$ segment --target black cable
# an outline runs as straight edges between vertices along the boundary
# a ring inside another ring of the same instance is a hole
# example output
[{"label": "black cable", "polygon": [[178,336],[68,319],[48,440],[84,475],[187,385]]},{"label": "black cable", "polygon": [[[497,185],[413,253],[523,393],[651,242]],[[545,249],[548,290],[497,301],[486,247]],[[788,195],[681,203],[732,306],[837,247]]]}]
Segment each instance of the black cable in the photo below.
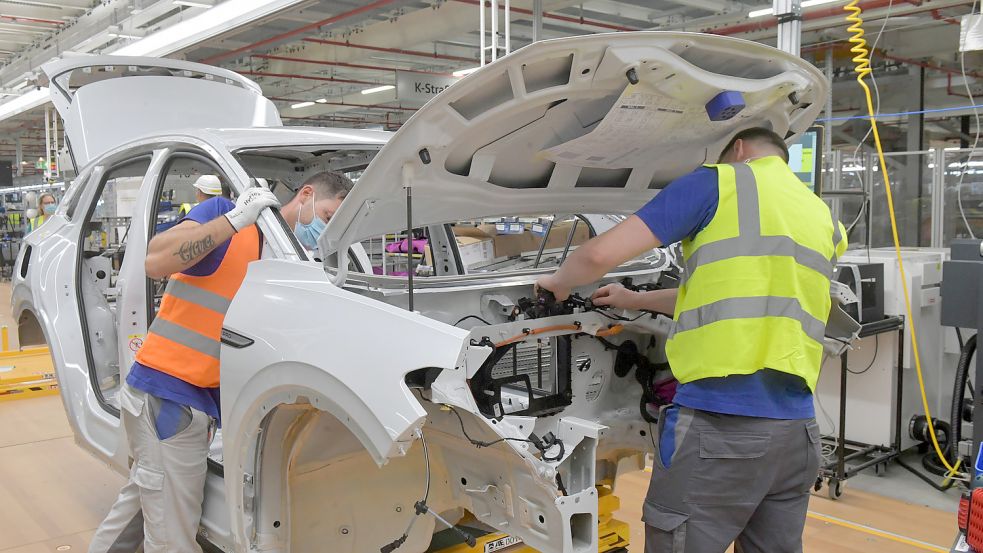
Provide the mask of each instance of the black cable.
[{"label": "black cable", "polygon": [[492,323],[491,323],[477,315],[468,315],[463,317],[453,324],[453,326],[456,326],[462,322],[469,319],[475,319],[489,326],[492,326]]},{"label": "black cable", "polygon": [[960,347],[961,351],[965,344],[961,331],[962,330],[958,327],[954,327]]},{"label": "black cable", "polygon": [[876,360],[878,354],[879,342],[879,335],[875,335],[875,349],[871,360],[867,367],[860,371],[854,371],[848,368],[846,369],[849,373],[857,375],[863,374],[870,370]]},{"label": "black cable", "polygon": [[[561,459],[564,453],[564,446],[561,440],[549,441],[538,439],[518,438],[504,437],[488,442],[472,438],[466,431],[462,418],[453,406],[446,405],[457,418],[464,436],[470,443],[478,448],[489,447],[504,442],[509,441],[522,442],[531,444],[539,450],[542,454],[542,459],[546,461],[555,461]],[[559,446],[559,453],[554,457],[547,456],[546,452],[553,447],[553,445]]]},{"label": "black cable", "polygon": [[466,431],[462,418],[455,408],[448,405],[447,407],[453,412],[459,421],[462,432],[465,438],[473,445],[479,448],[488,447],[507,441],[515,441],[529,443],[535,445],[534,440],[523,438],[513,438],[507,437],[501,438],[488,442],[472,438]]},{"label": "black cable", "polygon": [[421,427],[420,432],[420,436],[425,457],[426,469],[426,485],[423,503],[426,503],[429,497],[430,486],[431,482],[431,474],[429,454],[427,444]]}]

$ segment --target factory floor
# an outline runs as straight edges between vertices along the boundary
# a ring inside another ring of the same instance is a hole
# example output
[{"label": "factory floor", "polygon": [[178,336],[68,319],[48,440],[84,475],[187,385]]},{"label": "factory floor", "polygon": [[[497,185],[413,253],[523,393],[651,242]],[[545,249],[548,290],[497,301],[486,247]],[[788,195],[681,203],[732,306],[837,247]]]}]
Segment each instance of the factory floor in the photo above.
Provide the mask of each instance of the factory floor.
[{"label": "factory floor", "polygon": [[[115,498],[123,478],[74,444],[73,438],[59,395],[0,401],[0,553],[36,553],[84,551],[92,534]],[[893,464],[885,477],[863,474],[847,482],[843,496],[838,502],[827,499],[823,490],[812,497],[804,537],[806,553],[867,553],[877,551],[900,553],[936,552],[947,553],[955,535],[955,513],[959,494],[954,489],[946,494],[935,491],[899,466]],[[623,507],[615,515],[631,525],[632,553],[643,552],[643,529],[639,514],[650,476],[646,471],[622,475],[615,489]],[[9,284],[0,283],[0,306],[9,306]],[[14,326],[6,309],[0,309],[0,323]]]}]

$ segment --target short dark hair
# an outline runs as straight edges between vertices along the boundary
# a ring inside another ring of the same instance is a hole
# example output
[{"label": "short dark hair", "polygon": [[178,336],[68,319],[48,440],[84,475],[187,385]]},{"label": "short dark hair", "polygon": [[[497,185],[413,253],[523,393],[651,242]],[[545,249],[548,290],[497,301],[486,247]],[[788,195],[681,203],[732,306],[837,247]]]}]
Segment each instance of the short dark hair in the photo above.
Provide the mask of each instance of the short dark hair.
[{"label": "short dark hair", "polygon": [[789,160],[789,154],[788,147],[784,140],[776,133],[772,130],[761,127],[753,127],[742,130],[733,136],[722,151],[719,158],[722,158],[731,150],[737,140],[763,142],[773,146],[780,151],[783,159],[787,163]]},{"label": "short dark hair", "polygon": [[307,179],[302,186],[313,186],[316,195],[323,199],[328,198],[337,198],[344,199],[354,186],[354,184],[348,177],[336,172],[325,171],[316,174]]}]

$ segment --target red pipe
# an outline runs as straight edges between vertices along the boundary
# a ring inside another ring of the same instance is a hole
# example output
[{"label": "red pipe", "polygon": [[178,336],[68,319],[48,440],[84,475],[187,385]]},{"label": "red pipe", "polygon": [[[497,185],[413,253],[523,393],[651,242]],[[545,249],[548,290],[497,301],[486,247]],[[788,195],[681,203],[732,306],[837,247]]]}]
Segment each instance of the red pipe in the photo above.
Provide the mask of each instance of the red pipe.
[{"label": "red pipe", "polygon": [[285,74],[250,71],[238,71],[238,73],[245,75],[263,77],[286,78],[293,78],[307,80],[334,82],[348,84],[356,84],[375,85],[379,87],[380,83],[376,82],[342,79],[330,77],[321,77],[291,74]]},{"label": "red pipe", "polygon": [[930,11],[933,19],[943,21],[953,25],[961,25],[960,21],[952,18],[941,15],[941,9],[934,9]]},{"label": "red pipe", "polygon": [[[586,19],[582,17],[573,17],[550,13],[543,11],[543,18],[575,23],[581,25],[590,26],[620,31],[637,31],[642,29],[637,28],[617,25],[594,20]],[[511,7],[510,10],[523,15],[535,15],[532,10],[514,7]],[[478,6],[480,0],[454,0],[458,2]],[[500,5],[499,10],[504,10],[504,5]],[[485,2],[487,8],[491,3]]]},{"label": "red pipe", "polygon": [[279,42],[285,39],[329,25],[360,14],[378,9],[395,2],[395,0],[377,0],[360,7],[298,28],[236,49],[214,55],[203,59],[201,63],[210,63],[238,55],[275,42]]},{"label": "red pipe", "polygon": [[311,64],[333,66],[357,69],[373,70],[390,72],[397,71],[412,73],[435,75],[450,77],[454,75],[448,73],[444,73],[420,70],[387,67],[336,62],[273,55],[261,54],[254,54],[249,57],[262,59]]},{"label": "red pipe", "polygon": [[293,117],[281,116],[281,119],[288,120],[298,120],[321,121],[353,122],[357,123],[374,124],[389,124],[389,122],[385,120],[370,120],[353,117],[338,117],[334,116],[316,117]]},{"label": "red pipe", "polygon": [[[778,26],[778,18],[765,18],[763,21],[716,28],[704,29],[700,32],[730,36],[734,34],[764,30]],[[842,7],[831,7],[826,9],[811,11],[803,14],[802,20],[807,21],[837,17],[845,18],[846,14]],[[873,0],[859,5],[862,10],[871,10],[886,7],[891,4],[892,0]],[[905,0],[910,4],[917,6],[922,4],[916,0]],[[930,7],[920,11],[930,11]]]},{"label": "red pipe", "polygon": [[479,60],[471,58],[441,54],[412,50],[372,46],[324,39],[310,38],[306,38],[302,41],[314,43],[341,47],[361,49],[389,53],[454,61],[472,62],[477,63]]},{"label": "red pipe", "polygon": [[37,18],[17,16],[8,15],[4,14],[0,14],[0,19],[16,22],[39,23],[60,26],[64,25],[66,21],[50,20]]},{"label": "red pipe", "polygon": [[[950,75],[958,75],[962,76],[962,71],[938,65],[912,59],[895,56],[887,54],[880,54],[881,57],[894,61],[935,70],[946,73]],[[973,72],[967,71],[965,75],[983,79],[983,75]]]},{"label": "red pipe", "polygon": [[[379,104],[373,104],[369,105],[361,104],[355,104],[339,102],[316,102],[320,105],[331,105],[358,108],[381,109],[396,111],[417,111],[419,108],[410,108],[399,106],[387,106]],[[311,100],[304,100],[275,97],[271,97],[270,100],[294,103],[300,103]]]}]

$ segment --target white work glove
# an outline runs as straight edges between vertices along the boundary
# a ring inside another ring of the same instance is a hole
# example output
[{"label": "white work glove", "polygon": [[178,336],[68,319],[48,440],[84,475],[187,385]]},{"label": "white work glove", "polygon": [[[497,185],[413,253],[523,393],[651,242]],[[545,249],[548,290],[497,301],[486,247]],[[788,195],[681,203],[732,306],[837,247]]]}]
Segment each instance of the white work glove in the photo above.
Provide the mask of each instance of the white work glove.
[{"label": "white work glove", "polygon": [[269,189],[256,187],[251,187],[237,199],[235,207],[225,215],[235,230],[237,232],[255,223],[263,209],[270,207],[278,207],[282,206],[275,196]]}]

